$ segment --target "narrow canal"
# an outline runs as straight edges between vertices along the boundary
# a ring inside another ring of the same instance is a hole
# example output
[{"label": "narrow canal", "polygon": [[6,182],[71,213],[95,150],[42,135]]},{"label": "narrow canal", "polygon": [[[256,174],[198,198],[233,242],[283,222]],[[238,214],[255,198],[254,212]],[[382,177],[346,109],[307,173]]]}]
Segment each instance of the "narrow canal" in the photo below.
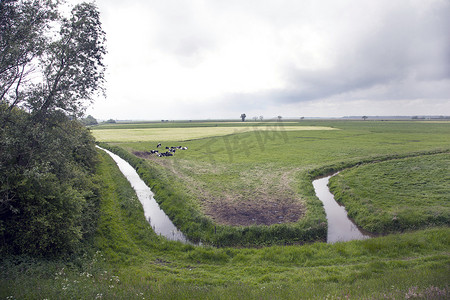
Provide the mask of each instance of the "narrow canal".
[{"label": "narrow canal", "polygon": [[332,175],[314,180],[313,185],[317,196],[323,203],[327,218],[328,226],[327,243],[332,243],[344,241],[357,240],[365,239],[371,237],[359,231],[360,230],[348,217],[344,206],[339,205],[335,200],[333,194],[329,191],[328,184],[330,178],[338,173]]},{"label": "narrow canal", "polygon": [[144,211],[145,218],[146,218],[156,233],[170,240],[179,241],[185,243],[189,243],[189,242],[182,232],[178,230],[169,218],[159,206],[153,196],[154,195],[150,189],[141,178],[140,178],[135,169],[124,160],[117,155],[107,150],[97,146],[100,149],[104,151],[111,156],[118,166],[120,170],[131,184],[136,193],[139,200],[142,204]]}]

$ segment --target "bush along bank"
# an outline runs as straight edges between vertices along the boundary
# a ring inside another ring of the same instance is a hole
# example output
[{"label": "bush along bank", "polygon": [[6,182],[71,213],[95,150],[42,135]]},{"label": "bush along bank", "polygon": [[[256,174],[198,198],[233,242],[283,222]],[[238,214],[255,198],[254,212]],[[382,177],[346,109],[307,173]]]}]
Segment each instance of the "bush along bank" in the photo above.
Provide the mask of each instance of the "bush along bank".
[{"label": "bush along bank", "polygon": [[245,226],[237,226],[219,225],[202,213],[194,197],[185,192],[186,188],[173,177],[157,167],[150,165],[147,161],[132,154],[120,147],[99,142],[100,146],[120,156],[136,169],[141,178],[151,189],[155,195],[155,199],[176,226],[187,236],[190,241],[221,247],[230,246],[254,246],[296,244],[326,240],[327,227],[326,218],[321,202],[315,197],[312,185],[303,183],[305,189],[303,193],[305,198],[306,208],[306,213],[298,222],[286,224],[276,224],[268,226],[259,225]]},{"label": "bush along bank", "polygon": [[34,256],[56,257],[84,252],[92,240],[95,233],[99,203],[99,180],[95,173],[98,161],[94,140],[88,131],[75,120],[71,120],[59,111],[49,113],[42,119],[37,119],[34,115],[19,109],[9,109],[0,103],[0,254],[24,254]]}]

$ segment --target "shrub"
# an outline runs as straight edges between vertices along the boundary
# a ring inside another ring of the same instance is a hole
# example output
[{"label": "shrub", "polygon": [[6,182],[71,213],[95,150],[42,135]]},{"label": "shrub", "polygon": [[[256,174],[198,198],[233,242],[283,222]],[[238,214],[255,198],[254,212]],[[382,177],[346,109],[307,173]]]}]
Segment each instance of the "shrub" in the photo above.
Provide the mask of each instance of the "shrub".
[{"label": "shrub", "polygon": [[48,116],[44,122],[34,120],[33,116],[19,109],[8,110],[5,106],[0,106],[0,179],[0,252],[23,253],[41,256],[55,255],[76,252],[81,246],[83,240],[91,238],[95,230],[96,210],[98,203],[98,189],[94,174],[97,158],[94,141],[88,131],[77,122],[69,120],[64,114],[56,112]]}]

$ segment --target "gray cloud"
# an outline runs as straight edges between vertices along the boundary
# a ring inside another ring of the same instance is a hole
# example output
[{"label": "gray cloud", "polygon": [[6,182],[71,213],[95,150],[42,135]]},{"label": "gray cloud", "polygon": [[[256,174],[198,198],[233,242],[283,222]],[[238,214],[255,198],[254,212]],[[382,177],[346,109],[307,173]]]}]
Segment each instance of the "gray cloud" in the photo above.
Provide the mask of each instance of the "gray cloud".
[{"label": "gray cloud", "polygon": [[[450,0],[351,0],[347,1],[287,0],[210,0],[206,1],[144,0],[117,1],[97,0],[103,14],[110,47],[109,65],[111,86],[108,100],[116,103],[110,107],[121,107],[121,101],[125,102],[120,113],[127,119],[137,115],[139,119],[179,118],[210,117],[223,113],[223,117],[238,116],[244,110],[266,115],[276,107],[288,114],[300,106],[308,106],[315,115],[329,115],[335,102],[344,107],[350,101],[365,101],[361,107],[392,100],[398,103],[436,103],[436,111],[450,108],[450,84]],[[127,100],[139,99],[139,107],[134,110]],[[384,105],[387,114],[399,114],[390,110],[390,105]],[[105,104],[97,109],[104,112],[110,108]],[[417,106],[417,115],[424,106]]]},{"label": "gray cloud", "polygon": [[[450,25],[450,7],[449,2],[438,2],[426,12],[416,10],[412,7],[399,7],[395,10],[387,12],[376,26],[372,24],[355,24],[355,26],[372,26],[370,34],[359,36],[357,41],[346,42],[344,33],[342,42],[333,47],[337,53],[334,65],[328,68],[316,70],[303,69],[297,66],[285,66],[283,72],[287,80],[286,90],[271,91],[267,93],[267,97],[275,101],[290,102],[308,101],[317,99],[326,98],[342,94],[356,92],[361,95],[363,90],[369,90],[377,86],[390,92],[397,90],[396,94],[387,93],[383,95],[386,99],[426,97],[431,91],[425,89],[428,84],[437,84],[443,80],[448,82],[450,78],[450,36],[446,30]],[[442,94],[433,93],[435,98],[448,98],[448,89],[442,88]],[[417,89],[421,86],[426,87],[423,91]],[[371,97],[370,93],[365,97]]]}]

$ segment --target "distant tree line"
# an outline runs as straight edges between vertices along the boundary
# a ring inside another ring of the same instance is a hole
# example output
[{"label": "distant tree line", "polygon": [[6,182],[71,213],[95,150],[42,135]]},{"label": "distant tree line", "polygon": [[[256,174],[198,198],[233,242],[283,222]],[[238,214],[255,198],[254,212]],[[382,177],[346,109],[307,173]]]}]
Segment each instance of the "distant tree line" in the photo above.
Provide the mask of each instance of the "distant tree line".
[{"label": "distant tree line", "polygon": [[104,73],[105,35],[101,27],[98,10],[94,4],[82,3],[75,6],[67,19],[58,12],[59,1],[37,0],[2,0],[0,4],[0,254],[26,254],[48,256],[78,252],[85,242],[91,239],[95,231],[99,196],[98,183],[95,174],[97,155],[93,138],[77,119],[83,115],[86,105],[90,103],[96,93],[103,93]]},{"label": "distant tree line", "polygon": [[93,116],[89,115],[87,117],[80,120],[81,123],[86,126],[90,126],[97,125],[98,123],[98,122]]},{"label": "distant tree line", "polygon": [[415,120],[434,119],[450,119],[450,116],[413,116],[412,119]]}]

